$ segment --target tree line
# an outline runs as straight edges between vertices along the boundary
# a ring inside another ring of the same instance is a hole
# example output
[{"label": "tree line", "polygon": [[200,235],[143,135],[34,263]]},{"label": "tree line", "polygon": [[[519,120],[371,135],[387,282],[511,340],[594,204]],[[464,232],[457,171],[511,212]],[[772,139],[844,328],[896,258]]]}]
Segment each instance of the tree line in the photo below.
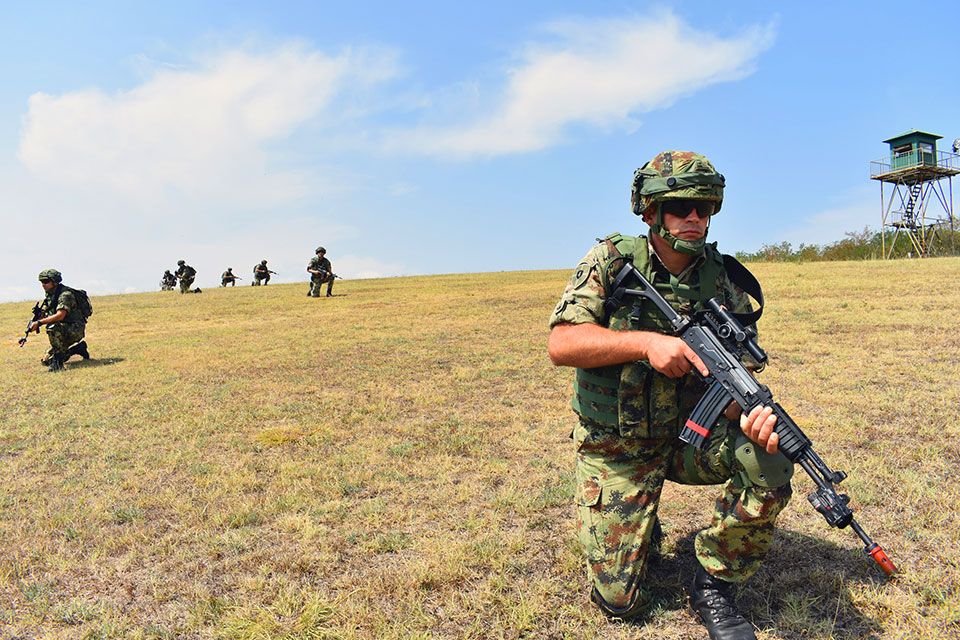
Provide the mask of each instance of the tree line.
[{"label": "tree line", "polygon": [[[765,244],[756,252],[736,252],[736,258],[742,262],[796,262],[819,261],[862,260],[880,259],[884,258],[884,244],[881,232],[866,227],[860,232],[846,232],[844,238],[831,244],[821,245],[801,243],[796,249],[786,241],[776,244]],[[960,231],[945,229],[928,230],[927,243],[927,255],[931,257],[960,255]],[[918,257],[918,251],[906,233],[898,233],[895,239],[889,231],[885,240],[885,250],[891,258],[905,258]]]}]

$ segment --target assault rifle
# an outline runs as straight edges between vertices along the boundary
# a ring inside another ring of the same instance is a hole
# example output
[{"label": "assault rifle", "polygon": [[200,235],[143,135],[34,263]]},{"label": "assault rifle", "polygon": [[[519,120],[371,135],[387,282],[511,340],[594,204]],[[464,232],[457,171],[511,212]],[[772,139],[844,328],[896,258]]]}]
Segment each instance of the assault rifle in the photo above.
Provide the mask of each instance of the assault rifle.
[{"label": "assault rifle", "polygon": [[[18,340],[19,347],[22,347],[26,342],[30,333],[30,326],[36,321],[43,317],[44,313],[40,302],[37,302],[32,309],[32,317],[28,322],[26,332],[25,330],[25,335]],[[36,330],[39,334],[39,324]]]},{"label": "assault rifle", "polygon": [[[756,407],[771,407],[776,418],[774,430],[778,435],[778,449],[792,462],[800,465],[818,487],[806,498],[831,527],[844,528],[849,525],[865,544],[864,552],[875,560],[889,576],[897,569],[879,545],[871,539],[854,519],[847,494],[838,494],[835,486],[847,477],[844,471],[832,471],[812,449],[812,442],[782,407],[774,401],[769,388],[759,383],[751,372],[741,361],[745,351],[761,365],[767,363],[767,354],[755,343],[756,333],[745,326],[714,297],[706,302],[707,309],[686,317],[678,314],[633,264],[628,263],[619,272],[612,285],[608,312],[620,306],[625,296],[644,297],[650,300],[670,323],[676,336],[682,339],[706,365],[710,373],[704,379],[708,387],[688,418],[680,434],[680,439],[698,448],[702,446],[719,416],[731,400],[736,401],[746,414]],[[627,288],[624,284],[632,277],[636,279],[640,289]],[[634,313],[639,315],[639,306],[634,306]]]}]

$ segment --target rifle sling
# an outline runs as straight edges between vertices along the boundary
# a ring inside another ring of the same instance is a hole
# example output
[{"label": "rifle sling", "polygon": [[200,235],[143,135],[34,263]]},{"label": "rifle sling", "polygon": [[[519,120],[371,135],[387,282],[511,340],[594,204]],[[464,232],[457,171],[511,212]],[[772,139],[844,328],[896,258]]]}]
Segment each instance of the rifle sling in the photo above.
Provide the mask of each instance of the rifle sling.
[{"label": "rifle sling", "polygon": [[757,301],[759,306],[757,310],[747,313],[731,313],[745,327],[756,323],[762,315],[764,304],[764,299],[760,283],[752,273],[733,256],[723,254],[724,267],[731,282]]},{"label": "rifle sling", "polygon": [[[732,256],[723,254],[724,267],[731,282],[736,286],[740,288],[758,302],[759,306],[757,310],[747,313],[730,313],[744,326],[755,324],[762,314],[764,305],[762,288],[759,282],[749,270]],[[624,303],[624,298],[627,287],[622,284],[628,274],[627,270],[621,270],[612,286],[613,292],[605,302],[604,307],[607,313],[612,313],[621,307]]]}]

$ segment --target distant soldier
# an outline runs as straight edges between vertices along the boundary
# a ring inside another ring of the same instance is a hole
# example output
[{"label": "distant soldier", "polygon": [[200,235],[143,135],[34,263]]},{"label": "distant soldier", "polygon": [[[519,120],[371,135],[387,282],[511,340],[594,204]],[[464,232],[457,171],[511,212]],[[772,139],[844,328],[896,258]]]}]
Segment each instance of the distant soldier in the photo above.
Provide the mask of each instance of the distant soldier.
[{"label": "distant soldier", "polygon": [[172,290],[177,283],[177,279],[168,268],[164,273],[160,282],[161,286],[161,290],[166,291]]},{"label": "distant soldier", "polygon": [[232,272],[232,267],[228,267],[226,271],[222,273],[221,280],[221,287],[231,286],[235,286],[236,281],[238,278]]},{"label": "distant soldier", "polygon": [[267,266],[267,260],[263,260],[253,268],[254,279],[251,283],[252,286],[268,285],[270,278],[270,274],[276,274],[276,272],[269,270]]},{"label": "distant soldier", "polygon": [[326,249],[321,246],[316,248],[316,256],[311,259],[307,267],[307,271],[311,274],[311,285],[307,296],[320,297],[320,291],[323,284],[328,284],[326,297],[332,297],[332,289],[334,282],[335,276],[332,271],[332,267],[331,262],[325,257]]},{"label": "distant soldier", "polygon": [[84,338],[87,319],[92,313],[92,307],[85,291],[72,289],[63,285],[61,273],[54,269],[47,269],[40,272],[38,278],[46,294],[41,306],[41,317],[29,325],[28,331],[39,331],[41,325],[47,326],[47,334],[51,347],[41,361],[48,366],[48,371],[59,371],[64,369],[64,363],[73,355],[79,355],[84,359],[90,358]]},{"label": "distant soldier", "polygon": [[194,268],[186,264],[184,260],[178,260],[178,268],[174,275],[180,281],[180,290],[181,294],[193,292],[201,293],[201,289],[197,288],[191,292],[190,286],[193,284],[197,273]]}]

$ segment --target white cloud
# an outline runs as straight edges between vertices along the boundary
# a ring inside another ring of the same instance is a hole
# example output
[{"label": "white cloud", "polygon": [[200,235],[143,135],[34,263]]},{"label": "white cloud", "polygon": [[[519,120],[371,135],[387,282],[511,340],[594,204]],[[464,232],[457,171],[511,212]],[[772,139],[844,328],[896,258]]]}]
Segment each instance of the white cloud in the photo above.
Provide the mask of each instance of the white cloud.
[{"label": "white cloud", "polygon": [[638,125],[635,115],[668,106],[677,100],[709,85],[739,79],[751,73],[755,59],[773,43],[773,27],[752,27],[733,37],[724,38],[691,27],[669,12],[649,17],[569,21],[550,25],[551,42],[527,44],[514,67],[507,69],[506,89],[486,115],[477,116],[474,121],[442,128],[427,126],[412,132],[396,132],[388,138],[388,147],[442,155],[496,155],[539,150],[562,141],[570,125],[584,124],[605,129],[634,130]]},{"label": "white cloud", "polygon": [[303,196],[310,186],[299,173],[267,171],[269,144],[286,138],[305,122],[322,117],[337,118],[328,108],[342,93],[389,78],[397,67],[389,54],[347,51],[334,57],[293,44],[263,53],[232,50],[205,57],[190,69],[158,68],[151,78],[138,87],[110,95],[97,88],[54,95],[38,93],[29,98],[29,111],[23,119],[19,159],[39,179],[59,186],[98,192],[101,198],[143,203],[166,199],[194,205],[212,202],[252,208],[289,202]]},{"label": "white cloud", "polygon": [[[280,281],[306,281],[305,267],[319,238],[328,243],[355,237],[358,229],[336,224],[331,210],[367,179],[333,155],[321,156],[300,142],[304,130],[314,137],[351,125],[363,114],[355,106],[379,91],[383,83],[399,74],[395,52],[374,48],[356,48],[329,55],[296,42],[261,51],[244,46],[201,56],[188,64],[175,66],[138,59],[139,69],[149,62],[151,69],[134,88],[112,92],[99,88],[31,96],[21,124],[18,164],[0,173],[0,208],[22,220],[16,236],[0,237],[0,249],[17,267],[16,286],[0,285],[0,301],[34,297],[36,272],[50,265],[62,269],[72,283],[96,294],[154,288],[159,275],[181,256],[194,263],[208,287],[229,264],[243,274],[264,256],[283,269]],[[53,229],[64,239],[51,255],[49,231]]]}]

